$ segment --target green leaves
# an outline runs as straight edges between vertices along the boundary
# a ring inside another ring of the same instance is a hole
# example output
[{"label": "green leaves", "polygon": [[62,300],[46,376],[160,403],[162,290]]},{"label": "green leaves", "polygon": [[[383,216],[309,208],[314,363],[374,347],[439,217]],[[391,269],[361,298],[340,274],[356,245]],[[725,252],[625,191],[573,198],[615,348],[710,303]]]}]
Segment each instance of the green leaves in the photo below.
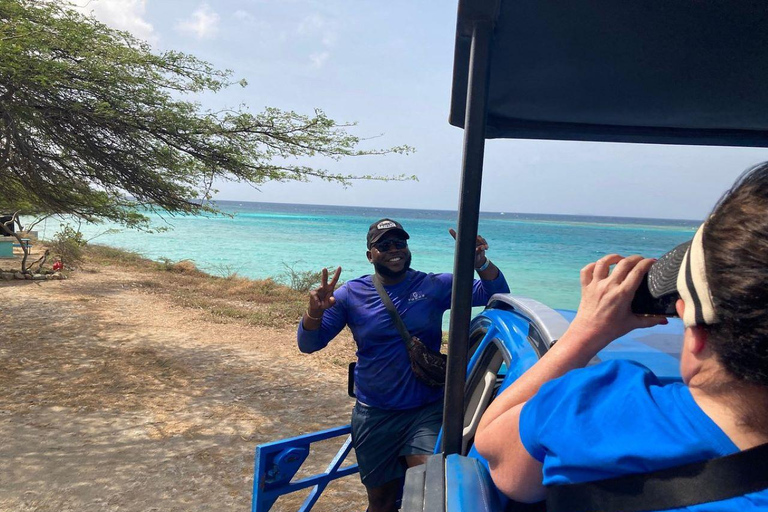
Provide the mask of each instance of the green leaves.
[{"label": "green leaves", "polygon": [[208,63],[179,52],[152,53],[148,45],[125,32],[118,31],[56,3],[27,0],[0,0],[0,207],[15,211],[20,209],[72,214],[91,221],[103,218],[141,227],[146,209],[188,213],[211,209],[198,200],[210,196],[212,183],[217,180],[242,181],[257,185],[272,180],[282,181],[319,179],[347,184],[356,179],[414,179],[406,176],[351,176],[293,162],[320,155],[336,161],[348,157],[412,152],[408,145],[376,150],[359,150],[362,139],[348,132],[354,123],[336,123],[320,109],[308,116],[271,107],[253,115],[245,107],[217,112],[206,111],[197,103],[183,100],[186,95],[217,91],[232,85],[246,86],[245,80],[233,81],[231,72],[217,70]]}]

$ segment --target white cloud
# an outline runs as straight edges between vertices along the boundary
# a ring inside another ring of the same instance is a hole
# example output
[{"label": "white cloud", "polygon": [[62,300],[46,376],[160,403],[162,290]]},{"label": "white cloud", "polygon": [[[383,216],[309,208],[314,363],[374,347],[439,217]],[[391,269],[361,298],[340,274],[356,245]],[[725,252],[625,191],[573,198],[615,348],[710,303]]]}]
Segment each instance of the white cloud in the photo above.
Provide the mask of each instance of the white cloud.
[{"label": "white cloud", "polygon": [[242,24],[246,25],[251,32],[258,31],[261,33],[271,33],[273,28],[270,24],[262,19],[258,18],[250,12],[245,10],[240,9],[233,12],[233,17]]},{"label": "white cloud", "polygon": [[311,53],[309,57],[312,67],[316,69],[323,67],[332,54],[328,50],[335,46],[338,38],[337,31],[337,23],[334,21],[317,14],[305,17],[297,27],[296,31],[300,36],[315,41],[319,41],[320,45],[326,48],[326,51]]},{"label": "white cloud", "polygon": [[329,52],[323,52],[319,53],[314,53],[309,56],[313,68],[320,68],[323,66],[330,56]]},{"label": "white cloud", "polygon": [[212,10],[208,4],[204,3],[193,12],[189,18],[181,20],[176,24],[176,29],[181,32],[186,32],[192,34],[199,39],[213,38],[218,34],[220,18],[219,14]]},{"label": "white cloud", "polygon": [[236,10],[233,14],[234,17],[239,20],[247,22],[251,22],[255,21],[255,17],[250,13],[248,11],[242,10]]},{"label": "white cloud", "polygon": [[144,19],[146,8],[146,0],[75,0],[73,7],[85,14],[93,15],[98,20],[114,28],[127,31],[139,38],[156,44],[158,38],[153,26]]},{"label": "white cloud", "polygon": [[338,38],[336,24],[335,22],[317,14],[304,18],[299,24],[297,28],[297,32],[302,35],[319,38],[321,43],[327,47],[334,46]]}]

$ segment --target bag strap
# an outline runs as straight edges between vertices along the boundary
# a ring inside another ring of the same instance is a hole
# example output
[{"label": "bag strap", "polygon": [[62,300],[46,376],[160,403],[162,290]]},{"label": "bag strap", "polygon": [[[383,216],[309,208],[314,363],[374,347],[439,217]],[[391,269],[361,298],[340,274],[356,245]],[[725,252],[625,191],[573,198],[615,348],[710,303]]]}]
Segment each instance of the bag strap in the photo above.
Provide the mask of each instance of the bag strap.
[{"label": "bag strap", "polygon": [[597,481],[575,484],[555,485],[547,487],[547,512],[635,512],[676,508],[723,500],[768,489],[768,443],[733,454],[705,461],[683,465],[649,473],[629,475]]},{"label": "bag strap", "polygon": [[379,279],[378,275],[374,274],[372,278],[373,283],[382,300],[382,301],[391,317],[407,348],[410,350],[413,344],[412,338],[394,305]]}]

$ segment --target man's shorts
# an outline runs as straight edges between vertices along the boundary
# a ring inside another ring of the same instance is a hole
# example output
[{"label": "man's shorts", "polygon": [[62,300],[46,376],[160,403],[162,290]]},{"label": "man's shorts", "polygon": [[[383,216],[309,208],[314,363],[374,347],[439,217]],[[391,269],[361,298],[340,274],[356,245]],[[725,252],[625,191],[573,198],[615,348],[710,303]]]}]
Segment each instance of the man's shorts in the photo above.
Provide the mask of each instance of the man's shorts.
[{"label": "man's shorts", "polygon": [[438,401],[419,408],[403,410],[386,410],[368,406],[357,402],[353,410],[351,423],[352,427],[352,437],[362,482],[367,487],[378,487],[390,481],[403,477],[407,468],[403,456],[412,455],[432,454],[442,422],[443,400]]}]

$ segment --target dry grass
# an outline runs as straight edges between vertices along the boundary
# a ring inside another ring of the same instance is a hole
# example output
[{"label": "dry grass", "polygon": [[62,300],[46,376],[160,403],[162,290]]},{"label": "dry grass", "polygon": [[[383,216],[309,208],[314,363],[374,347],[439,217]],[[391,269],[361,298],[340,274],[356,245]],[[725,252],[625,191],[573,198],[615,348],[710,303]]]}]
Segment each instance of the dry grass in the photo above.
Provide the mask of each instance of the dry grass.
[{"label": "dry grass", "polygon": [[306,306],[306,293],[297,291],[276,282],[272,279],[254,280],[232,274],[226,277],[214,276],[199,270],[191,260],[174,261],[167,260],[156,262],[145,258],[135,253],[105,246],[94,245],[86,247],[85,262],[89,267],[112,266],[134,269],[148,276],[141,284],[149,290],[166,295],[182,306],[206,311],[215,319],[237,319],[255,326],[282,328],[294,326]]},{"label": "dry grass", "polygon": [[[307,306],[307,293],[294,290],[271,279],[254,280],[233,274],[224,277],[211,275],[197,269],[191,260],[175,262],[170,260],[154,261],[132,252],[106,246],[90,245],[85,248],[84,270],[92,272],[117,267],[132,272],[134,276],[133,285],[148,293],[170,300],[173,304],[205,314],[208,322],[221,324],[234,323],[255,327],[295,331],[297,325]],[[349,362],[355,360],[355,345],[349,333],[347,329],[344,334],[321,351],[311,355],[314,361],[345,372]]]}]

